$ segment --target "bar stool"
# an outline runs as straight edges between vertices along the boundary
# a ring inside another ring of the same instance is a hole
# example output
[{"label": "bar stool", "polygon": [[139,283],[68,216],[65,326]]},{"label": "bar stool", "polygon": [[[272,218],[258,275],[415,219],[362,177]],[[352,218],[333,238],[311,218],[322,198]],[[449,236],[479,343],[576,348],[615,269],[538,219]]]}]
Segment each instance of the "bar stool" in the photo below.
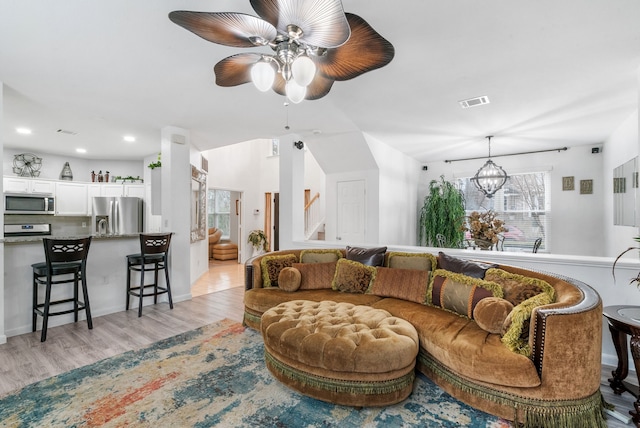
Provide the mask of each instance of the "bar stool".
[{"label": "bar stool", "polygon": [[[173,305],[169,278],[168,255],[172,233],[157,233],[153,234],[140,234],[140,253],[127,255],[127,285],[126,310],[129,309],[130,296],[139,297],[138,317],[142,316],[143,297],[153,296],[156,305],[158,295],[167,293],[170,309],[173,309]],[[136,271],[140,272],[140,282],[138,286],[131,287],[131,271]],[[146,271],[154,271],[154,282],[150,284],[145,284],[144,277]],[[166,283],[166,287],[159,287],[158,282],[159,270],[164,270]],[[144,289],[153,287],[153,291],[145,294]]]},{"label": "bar stool", "polygon": [[[41,336],[41,343],[46,340],[48,321],[49,316],[53,316],[74,313],[74,322],[78,322],[78,311],[85,310],[88,328],[93,328],[86,282],[86,261],[91,241],[91,237],[76,239],[56,239],[44,238],[43,242],[46,262],[32,264],[33,272],[33,296],[32,331],[36,332],[37,315],[43,316],[43,322]],[[65,283],[73,283],[74,290],[73,297],[59,300],[51,301],[51,294],[52,286]],[[50,311],[51,306],[73,302],[73,308],[54,312]],[[45,299],[43,303],[38,302],[38,291],[39,285],[45,285]],[[80,282],[82,286],[83,301],[79,299],[78,286]]]}]

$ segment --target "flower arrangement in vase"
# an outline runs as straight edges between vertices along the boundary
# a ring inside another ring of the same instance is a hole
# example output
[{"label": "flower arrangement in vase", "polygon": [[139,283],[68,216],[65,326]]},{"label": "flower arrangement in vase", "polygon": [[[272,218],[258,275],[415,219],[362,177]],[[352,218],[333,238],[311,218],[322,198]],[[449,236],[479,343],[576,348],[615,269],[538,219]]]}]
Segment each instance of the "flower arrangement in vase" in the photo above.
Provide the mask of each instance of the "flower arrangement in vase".
[{"label": "flower arrangement in vase", "polygon": [[471,232],[470,233],[471,238],[475,241],[476,245],[482,249],[488,250],[499,241],[499,233],[507,231],[507,230],[504,226],[504,221],[497,218],[497,215],[492,209],[481,213],[474,210],[468,217],[468,225],[463,225],[463,230]]}]

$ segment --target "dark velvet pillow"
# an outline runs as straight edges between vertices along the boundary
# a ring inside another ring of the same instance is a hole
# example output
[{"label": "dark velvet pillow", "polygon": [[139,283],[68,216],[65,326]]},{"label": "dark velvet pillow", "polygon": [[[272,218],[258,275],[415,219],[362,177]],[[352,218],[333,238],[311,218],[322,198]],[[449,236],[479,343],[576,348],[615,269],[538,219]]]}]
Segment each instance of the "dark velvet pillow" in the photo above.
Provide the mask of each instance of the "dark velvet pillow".
[{"label": "dark velvet pillow", "polygon": [[370,266],[383,266],[384,262],[385,255],[387,247],[364,248],[358,247],[354,247],[346,246],[346,259],[349,260],[354,261]]},{"label": "dark velvet pillow", "polygon": [[458,273],[475,278],[483,279],[487,270],[491,268],[497,268],[499,265],[486,263],[468,261],[452,256],[446,254],[442,252],[438,252],[438,268],[446,270],[451,272]]}]

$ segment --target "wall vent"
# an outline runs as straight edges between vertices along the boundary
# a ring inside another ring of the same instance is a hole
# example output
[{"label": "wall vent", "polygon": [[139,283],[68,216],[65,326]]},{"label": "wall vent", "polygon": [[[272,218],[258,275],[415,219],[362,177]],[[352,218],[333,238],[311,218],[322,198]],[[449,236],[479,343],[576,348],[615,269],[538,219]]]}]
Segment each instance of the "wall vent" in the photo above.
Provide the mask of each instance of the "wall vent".
[{"label": "wall vent", "polygon": [[477,97],[465,100],[459,102],[462,108],[469,108],[478,106],[490,103],[490,102],[487,96],[479,96],[481,97]]},{"label": "wall vent", "polygon": [[69,130],[62,129],[58,129],[57,132],[58,133],[60,133],[70,135],[77,135],[77,132],[76,132]]}]

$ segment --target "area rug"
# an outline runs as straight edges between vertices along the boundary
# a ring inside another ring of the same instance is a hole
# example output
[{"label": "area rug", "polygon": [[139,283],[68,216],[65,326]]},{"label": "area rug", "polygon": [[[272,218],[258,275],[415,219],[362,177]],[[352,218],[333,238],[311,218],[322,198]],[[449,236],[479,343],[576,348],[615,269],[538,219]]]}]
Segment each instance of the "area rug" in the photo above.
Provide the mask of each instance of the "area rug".
[{"label": "area rug", "polygon": [[231,320],[224,320],[158,342],[146,348],[121,354],[27,386],[0,399],[0,425],[14,427],[113,427],[136,426],[171,427],[341,427],[509,427],[509,423],[474,409],[454,399],[421,374],[417,376],[413,393],[408,399],[396,405],[380,408],[357,409],[325,403],[302,395],[280,384],[265,367],[263,342],[259,333]]}]

